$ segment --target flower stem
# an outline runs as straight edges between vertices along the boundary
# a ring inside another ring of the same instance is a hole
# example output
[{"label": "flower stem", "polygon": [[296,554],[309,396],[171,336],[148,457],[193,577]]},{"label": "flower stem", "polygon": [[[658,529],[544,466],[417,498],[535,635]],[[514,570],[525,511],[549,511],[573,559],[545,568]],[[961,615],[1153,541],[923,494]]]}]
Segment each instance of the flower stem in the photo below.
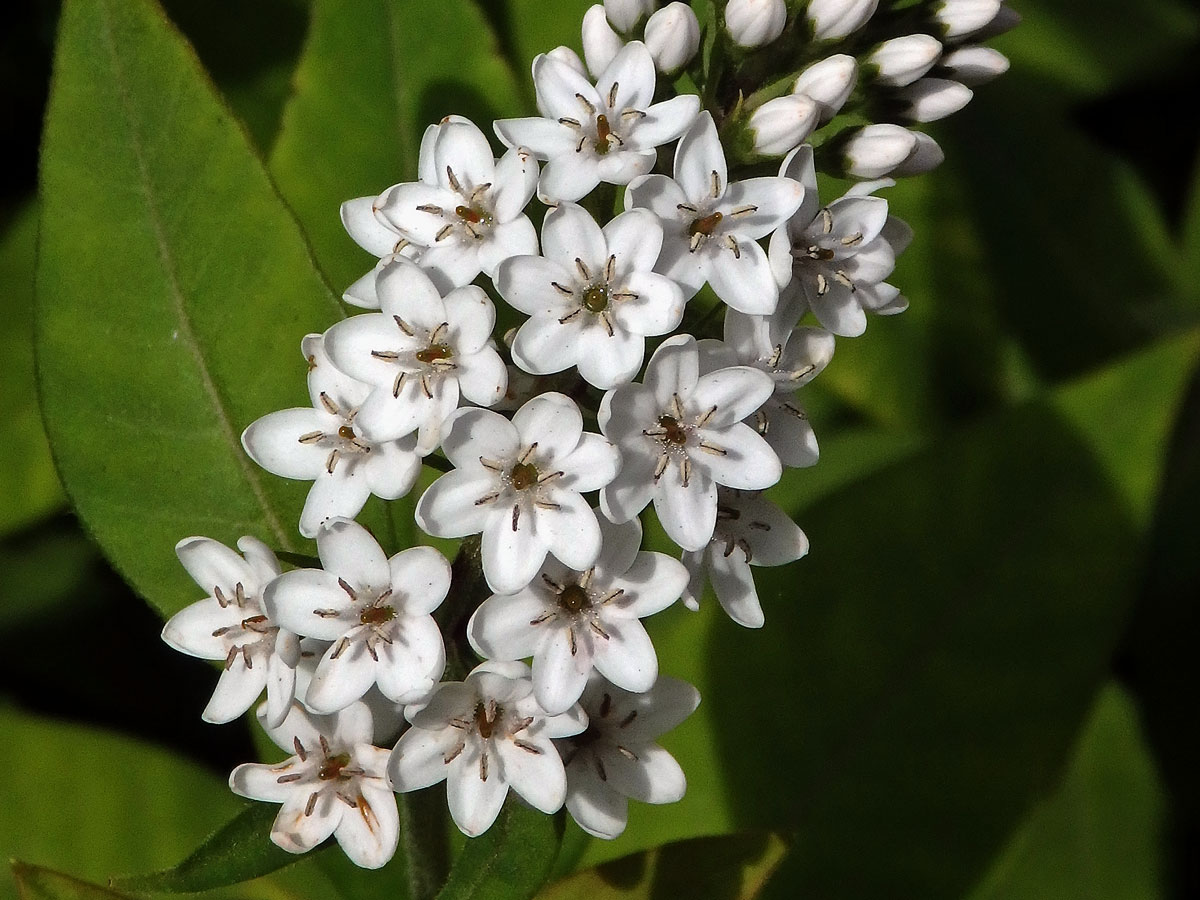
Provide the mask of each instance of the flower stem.
[{"label": "flower stem", "polygon": [[401,849],[404,854],[409,891],[408,895],[411,900],[433,900],[447,880],[450,868],[450,852],[447,827],[447,807],[439,791],[427,789],[398,795]]}]

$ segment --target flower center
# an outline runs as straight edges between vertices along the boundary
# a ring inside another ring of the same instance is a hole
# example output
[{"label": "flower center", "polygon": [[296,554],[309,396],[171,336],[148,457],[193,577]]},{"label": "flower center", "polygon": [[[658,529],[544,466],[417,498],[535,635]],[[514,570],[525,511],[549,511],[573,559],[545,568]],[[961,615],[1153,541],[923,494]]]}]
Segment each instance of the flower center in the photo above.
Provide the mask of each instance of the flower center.
[{"label": "flower center", "polygon": [[571,613],[578,613],[591,607],[591,601],[586,591],[577,584],[566,586],[559,595],[558,602],[561,608]]},{"label": "flower center", "polygon": [[539,475],[537,468],[530,463],[516,463],[510,472],[510,480],[513,488],[519,491],[524,490],[538,483]]},{"label": "flower center", "polygon": [[322,781],[327,781],[342,778],[342,770],[350,764],[350,758],[349,754],[342,753],[332,757],[328,757],[318,772],[318,778]]},{"label": "flower center", "polygon": [[608,289],[606,285],[598,284],[593,284],[586,288],[583,295],[583,306],[589,311],[595,313],[599,313],[608,308],[610,298]]},{"label": "flower center", "polygon": [[417,351],[414,355],[419,362],[429,364],[453,358],[453,350],[448,344],[442,343],[433,343],[427,348]]},{"label": "flower center", "polygon": [[360,615],[360,623],[364,625],[377,626],[382,625],[393,620],[396,616],[395,609],[389,605],[373,606],[364,609]]},{"label": "flower center", "polygon": [[463,205],[457,206],[455,210],[456,215],[463,221],[470,224],[476,224],[493,225],[493,217],[491,213],[477,204],[472,204],[471,206]]},{"label": "flower center", "polygon": [[474,719],[476,728],[481,738],[486,739],[491,739],[503,712],[503,707],[496,705],[489,711],[488,704],[480,702],[476,704]]},{"label": "flower center", "polygon": [[698,235],[711,236],[724,217],[719,210],[708,215],[694,219],[689,226],[688,233],[689,237],[694,237]]},{"label": "flower center", "polygon": [[659,417],[658,424],[665,432],[660,439],[666,442],[679,445],[685,445],[687,441],[687,431],[675,417],[668,415],[664,415]]}]

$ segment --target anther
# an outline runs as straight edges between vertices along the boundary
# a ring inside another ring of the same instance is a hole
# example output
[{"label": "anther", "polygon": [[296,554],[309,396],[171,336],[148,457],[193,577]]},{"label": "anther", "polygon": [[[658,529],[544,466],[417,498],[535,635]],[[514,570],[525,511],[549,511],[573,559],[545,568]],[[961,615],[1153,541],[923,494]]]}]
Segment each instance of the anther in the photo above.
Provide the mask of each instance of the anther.
[{"label": "anther", "polygon": [[590,272],[588,268],[581,258],[575,257],[575,264],[578,271],[584,280],[590,280],[591,278]]},{"label": "anther", "polygon": [[305,817],[310,817],[314,810],[319,797],[320,791],[314,791],[309,797],[305,807],[304,813]]},{"label": "anther", "polygon": [[293,745],[296,751],[296,754],[302,762],[306,761],[308,756],[307,751],[298,736],[294,736]]},{"label": "anther", "polygon": [[615,108],[619,85],[619,82],[614,81],[608,93],[608,104],[610,108]]},{"label": "anther", "polygon": [[638,715],[638,711],[634,709],[619,723],[618,727],[624,729],[634,721]]},{"label": "anther", "polygon": [[336,415],[339,413],[339,406],[330,398],[326,392],[322,391],[319,396],[321,402],[325,409],[331,414]]},{"label": "anther", "polygon": [[439,216],[444,214],[443,208],[434,204],[421,204],[416,207],[416,210],[430,214],[439,215]]},{"label": "anther", "polygon": [[288,774],[282,775],[277,778],[277,784],[285,784],[295,782],[304,778],[303,773],[292,773]]},{"label": "anther", "polygon": [[354,588],[340,576],[337,580],[339,586],[345,591],[352,601],[357,601],[358,597]]},{"label": "anther", "polygon": [[317,443],[326,436],[320,431],[313,431],[300,436],[298,440],[299,443],[306,444]]},{"label": "anther", "polygon": [[556,281],[552,281],[551,284],[554,289],[565,296],[571,296],[575,293],[573,289]]},{"label": "anther", "polygon": [[410,326],[398,315],[393,315],[393,319],[397,326],[406,336],[413,337],[414,333]]},{"label": "anther", "polygon": [[462,188],[451,166],[447,165],[446,170],[447,179],[450,185],[451,189],[457,193],[461,193]]}]

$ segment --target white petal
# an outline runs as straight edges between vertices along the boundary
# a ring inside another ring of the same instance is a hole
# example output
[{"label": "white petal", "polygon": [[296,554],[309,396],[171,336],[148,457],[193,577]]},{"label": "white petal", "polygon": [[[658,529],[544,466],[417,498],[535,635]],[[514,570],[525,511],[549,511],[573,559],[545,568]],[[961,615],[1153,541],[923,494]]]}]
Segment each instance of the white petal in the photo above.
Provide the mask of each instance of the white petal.
[{"label": "white petal", "polygon": [[637,516],[653,498],[654,490],[653,473],[655,466],[655,457],[640,454],[634,455],[623,453],[622,466],[616,478],[601,490],[600,501],[602,511],[609,520],[619,523],[627,522]]},{"label": "white petal", "polygon": [[599,162],[592,152],[574,151],[556,156],[550,159],[543,168],[539,180],[539,197],[544,203],[571,202],[579,200],[592,191],[600,182]]},{"label": "white petal", "polygon": [[662,227],[655,215],[646,209],[630,209],[614,218],[603,227],[603,237],[607,247],[607,253],[616,257],[615,267],[618,278],[633,272],[650,272],[658,257],[662,241]]},{"label": "white petal", "polygon": [[568,261],[569,268],[564,264],[537,256],[519,256],[505,261],[497,270],[495,284],[502,297],[514,308],[526,314],[559,317],[578,304],[552,285],[556,282],[572,291],[574,266],[573,259]]},{"label": "white petal", "polygon": [[446,319],[450,326],[453,346],[458,353],[471,354],[480,351],[491,338],[496,318],[495,307],[484,291],[476,286],[471,285],[453,290],[444,300]]},{"label": "white petal", "polygon": [[739,366],[718,370],[702,376],[698,380],[688,399],[690,408],[700,414],[713,410],[706,424],[706,428],[724,428],[741,421],[754,413],[771,397],[775,390],[775,382],[762,370],[746,366]]},{"label": "white petal", "polygon": [[373,356],[371,351],[402,351],[416,349],[416,342],[401,333],[392,319],[384,314],[368,314],[354,315],[335,324],[326,332],[324,345],[334,364],[338,369],[366,383],[390,388],[398,370],[394,363]]},{"label": "white petal", "polygon": [[777,483],[782,473],[782,466],[777,456],[764,439],[752,428],[744,424],[737,424],[710,432],[707,436],[710,441],[726,452],[722,455],[701,452],[694,456],[695,467],[703,466],[716,482],[729,487],[746,490],[758,490],[767,488]]},{"label": "white petal", "polygon": [[[291,766],[248,763],[237,766],[229,776],[229,785],[232,791],[240,796],[265,802],[283,803],[296,791],[295,786],[289,783],[279,784],[277,779],[282,775],[287,774]],[[287,762],[294,763],[295,759]]]},{"label": "white petal", "polygon": [[417,505],[415,519],[420,528],[428,534],[441,537],[462,537],[482,531],[491,514],[490,506],[478,504],[477,501],[495,491],[495,479],[472,471],[455,470],[440,477],[425,491]]},{"label": "white petal", "polygon": [[700,694],[693,686],[684,681],[667,676],[661,676],[649,693],[627,697],[624,705],[636,710],[638,715],[621,731],[631,742],[648,742],[673,729],[686,719],[697,707],[700,701]]},{"label": "white petal", "polygon": [[[337,640],[346,630],[351,617],[349,595],[339,586],[337,574],[313,569],[298,569],[283,574],[268,585],[264,592],[264,603],[267,611],[273,621],[292,632],[326,641]],[[314,609],[344,611],[344,617],[317,616]]]},{"label": "white petal", "polygon": [[543,538],[535,531],[534,516],[527,512],[519,517],[517,527],[513,528],[510,512],[506,509],[492,515],[484,526],[482,534],[482,558],[484,574],[489,586],[495,593],[513,593],[529,584],[536,575],[544,560],[547,548]]},{"label": "white petal", "polygon": [[601,780],[596,772],[590,751],[584,751],[567,769],[568,789],[566,806],[572,817],[586,833],[605,839],[614,839],[624,832],[627,822],[627,799]]},{"label": "white petal", "polygon": [[724,192],[728,182],[725,156],[711,115],[706,109],[699,114],[689,129],[681,138],[677,148],[674,167],[674,179],[693,203],[705,198],[719,198]]},{"label": "white petal", "polygon": [[375,675],[380,690],[386,698],[398,701],[416,691],[429,691],[440,679],[445,667],[445,649],[440,629],[431,617],[406,615],[388,632],[393,644],[380,643],[375,646],[379,659]]},{"label": "white petal", "polygon": [[626,573],[613,577],[609,586],[613,589],[621,588],[625,591],[624,595],[610,604],[614,615],[629,616],[640,618],[660,612],[670,606],[683,594],[689,579],[688,571],[682,563],[662,553],[643,551],[637,553]]},{"label": "white petal", "polygon": [[523,371],[538,375],[547,375],[563,371],[576,364],[578,357],[578,345],[582,329],[581,316],[577,316],[571,320],[561,323],[556,318],[536,316],[522,325],[518,331],[512,347],[513,360]]},{"label": "white petal", "polygon": [[320,797],[310,815],[305,815],[307,796],[296,791],[282,807],[273,824],[270,839],[287,852],[302,853],[315,847],[331,835],[339,823],[345,805],[329,791],[324,791]]},{"label": "white petal", "polygon": [[627,189],[625,201],[626,209],[645,208],[651,211],[662,221],[664,229],[677,228],[681,220],[681,215],[678,205],[692,202],[675,181],[663,175],[646,175],[630,183]]},{"label": "white petal", "polygon": [[419,789],[436,784],[447,777],[448,767],[444,761],[461,739],[462,731],[448,726],[434,731],[413,726],[402,735],[390,757],[388,765],[388,774],[395,789],[401,793]]},{"label": "white petal", "polygon": [[553,715],[567,711],[577,702],[585,687],[588,675],[592,668],[592,651],[593,637],[587,629],[556,623],[547,623],[540,632],[541,638],[533,658],[533,682],[535,696],[542,709]]},{"label": "white petal", "polygon": [[620,754],[614,754],[606,759],[606,769],[614,789],[642,802],[657,804],[675,802],[682,798],[686,789],[686,781],[683,771],[675,759],[666,750],[656,745],[641,745],[636,749],[637,760],[630,760]]},{"label": "white petal", "polygon": [[213,632],[222,628],[238,625],[245,615],[234,605],[223,607],[214,599],[208,598],[189,605],[173,615],[163,627],[162,639],[175,650],[198,658],[216,660],[225,658],[229,650],[221,636],[214,636]]},{"label": "white petal", "polygon": [[235,551],[216,541],[205,537],[192,537],[181,540],[176,546],[176,553],[181,563],[195,582],[204,590],[212,594],[214,587],[220,586],[228,595],[232,595],[236,584],[240,582],[248,595],[257,593],[258,585],[250,567]]},{"label": "white petal", "polygon": [[380,304],[376,287],[376,278],[381,265],[373,268],[350,285],[344,292],[342,298],[345,303],[364,309],[379,310]]},{"label": "white petal", "polygon": [[[673,396],[677,393],[684,397],[696,386],[699,376],[699,363],[695,339],[689,335],[676,335],[664,341],[656,351],[649,362],[643,384],[652,391],[660,409],[666,409],[671,405]],[[649,426],[649,422],[639,425],[639,430]]]},{"label": "white petal", "polygon": [[385,500],[393,500],[408,495],[421,471],[421,458],[414,452],[415,438],[411,436],[397,441],[379,443],[373,446],[369,458],[362,463],[361,467],[371,492]]},{"label": "white petal", "polygon": [[652,105],[644,110],[646,115],[633,124],[627,143],[632,149],[649,149],[677,139],[692,125],[699,110],[699,97],[691,94],[683,94]]},{"label": "white petal", "polygon": [[828,289],[822,297],[810,292],[809,300],[813,313],[821,325],[837,336],[846,337],[855,337],[864,333],[866,328],[866,315],[856,295],[839,283],[831,281]]},{"label": "white petal", "polygon": [[474,837],[486,831],[494,823],[510,788],[499,770],[499,759],[489,759],[489,777],[485,780],[480,777],[480,768],[477,753],[463,752],[451,765],[451,770],[447,780],[447,800],[452,819],[462,832],[469,837]]},{"label": "white petal", "polygon": [[688,486],[683,487],[679,465],[671,464],[666,469],[653,489],[655,511],[668,536],[684,550],[698,550],[710,541],[715,526],[717,500],[715,483],[703,470],[697,471],[698,467],[693,466]]},{"label": "white petal", "polygon": [[399,816],[394,794],[384,787],[360,781],[358,785],[357,807],[343,812],[340,822],[334,833],[336,839],[349,859],[359,867],[369,869],[378,869],[387,863],[395,853],[399,835]]},{"label": "white petal", "polygon": [[709,241],[692,251],[687,233],[688,227],[678,222],[664,221],[664,242],[655,271],[669,278],[679,284],[686,300],[696,295],[710,277],[710,273],[722,251],[719,244]]},{"label": "white petal", "polygon": [[511,221],[499,223],[493,226],[490,233],[480,243],[478,250],[478,257],[481,270],[491,278],[494,278],[498,265],[511,257],[535,254],[538,252],[538,242],[536,230],[528,217],[521,215]]},{"label": "white petal", "polygon": [[733,621],[748,628],[761,628],[765,621],[749,565],[742,551],[736,549],[728,556],[715,546],[709,550],[709,577],[720,604]]},{"label": "white petal", "polygon": [[369,655],[365,641],[353,641],[334,659],[339,644],[335,643],[326,653],[318,665],[305,696],[305,702],[311,709],[320,714],[330,713],[343,709],[362,697],[371,686],[375,684],[378,664]]},{"label": "white petal", "polygon": [[478,469],[480,456],[495,461],[506,461],[518,453],[520,437],[516,429],[508,419],[498,413],[475,409],[461,409],[447,422],[447,433],[442,444],[442,449],[457,469]]},{"label": "white petal", "polygon": [[583,426],[582,414],[573,400],[560,393],[550,392],[532,398],[513,414],[512,422],[519,433],[521,446],[526,447],[534,443],[538,444],[537,459],[549,459],[556,464],[566,459],[575,450],[581,438]]},{"label": "white petal", "polygon": [[471,122],[447,123],[439,129],[434,149],[439,184],[445,189],[454,191],[447,170],[452,170],[465,195],[469,195],[479,185],[495,183],[495,161],[491,146],[482,131]]},{"label": "white petal", "polygon": [[330,522],[317,537],[318,553],[325,571],[340,576],[355,587],[386,588],[390,583],[390,573],[386,557],[376,540],[365,528],[350,520],[343,519]]},{"label": "white petal", "polygon": [[432,246],[438,232],[445,226],[446,220],[442,213],[426,211],[420,207],[436,208],[453,212],[457,202],[457,195],[437,185],[415,182],[396,185],[390,190],[379,209],[379,215],[393,228],[411,240],[423,246]]},{"label": "white petal", "polygon": [[593,433],[583,433],[578,440],[577,446],[567,455],[558,459],[557,466],[565,473],[561,484],[565,489],[582,493],[600,489],[615,477],[620,467],[620,452],[614,445],[601,436]]},{"label": "white petal", "polygon": [[731,307],[745,313],[764,315],[772,313],[778,304],[778,286],[765,252],[755,241],[739,241],[737,254],[723,247],[708,273],[709,282],[716,294]]},{"label": "white petal", "polygon": [[728,229],[742,237],[756,240],[765,236],[779,227],[792,216],[801,204],[804,193],[804,186],[793,179],[773,177],[759,177],[736,182],[730,185],[720,205],[720,209],[728,215],[737,210],[754,207],[753,212],[732,215]]},{"label": "white petal", "polygon": [[819,449],[815,433],[808,419],[795,415],[780,405],[772,403],[765,408],[767,415],[768,429],[764,437],[779,457],[784,466],[800,468],[814,466],[819,458]]},{"label": "white petal", "polygon": [[265,659],[252,653],[251,657],[257,663],[252,669],[246,667],[243,657],[237,657],[231,667],[222,671],[214,692],[202,714],[203,721],[221,725],[231,721],[247,711],[257,700],[266,685],[268,673]]},{"label": "white petal", "polygon": [[[611,113],[619,113],[626,109],[645,110],[653,101],[656,77],[653,59],[644,44],[639,41],[632,41],[624,46],[606,67],[597,80],[596,91],[604,101]],[[611,96],[614,102],[607,103]]]},{"label": "white petal", "polygon": [[538,524],[542,527],[542,540],[555,557],[572,569],[583,571],[593,565],[600,552],[601,535],[595,513],[578,493],[562,490],[554,493],[554,502],[558,504],[558,509],[537,509]]},{"label": "white petal", "polygon": [[401,551],[390,558],[391,583],[397,594],[403,595],[403,611],[406,616],[421,616],[430,614],[439,606],[447,594],[451,583],[451,568],[449,563],[439,551],[431,547],[417,546]]},{"label": "white petal", "polygon": [[556,120],[542,117],[527,117],[498,120],[494,123],[494,129],[502,141],[511,148],[526,148],[534,153],[538,159],[548,159],[574,151],[578,141],[578,132]]},{"label": "white petal", "polygon": [[[608,255],[604,233],[591,215],[576,204],[563,202],[548,212],[543,226],[542,239],[543,254],[546,258],[559,263],[573,273],[577,272],[577,259],[581,260],[584,266],[591,274],[584,279],[599,279],[602,275]],[[576,277],[584,278],[580,272]]]},{"label": "white petal", "polygon": [[[267,670],[266,688],[267,694],[266,725],[270,728],[277,728],[283,723],[295,698],[296,672],[294,665],[289,665],[276,651],[266,660]],[[296,642],[295,636],[285,632],[280,632],[277,638],[277,643],[286,633],[292,642]]]},{"label": "white petal", "polygon": [[768,244],[768,262],[778,287],[786,288],[793,279],[794,259],[791,254],[792,246],[792,239],[787,226],[779,228],[772,234]]},{"label": "white petal", "polygon": [[566,778],[561,758],[549,740],[530,737],[522,739],[522,744],[533,749],[526,749],[512,741],[500,741],[496,749],[502,760],[504,776],[514,790],[527,802],[536,809],[548,814],[555,812],[562,806],[566,792]]},{"label": "white petal", "polygon": [[532,153],[532,148],[523,149],[518,145],[504,154],[496,165],[495,184],[491,192],[493,214],[498,222],[507,223],[516,219],[532,199],[538,181],[539,167]]},{"label": "white petal", "polygon": [[606,579],[615,579],[629,571],[637,559],[642,541],[643,532],[640,521],[635,518],[621,524],[614,523],[603,517],[599,522],[602,535],[602,551],[595,564],[597,576]]},{"label": "white petal", "polygon": [[542,54],[535,59],[532,68],[539,111],[548,118],[556,120],[562,117],[577,118],[586,111],[580,96],[598,110],[602,104],[595,87],[580,74],[562,62]]},{"label": "white petal", "polygon": [[594,653],[594,666],[602,675],[618,687],[635,692],[644,692],[652,687],[658,675],[657,657],[652,643],[641,622],[635,619],[620,621],[606,620],[604,628],[609,635],[609,640],[599,638],[593,639]]},{"label": "white petal", "polygon": [[387,256],[394,252],[394,248],[400,236],[394,229],[388,226],[376,212],[377,195],[357,198],[344,202],[340,209],[341,221],[350,237],[363,249],[379,258]]},{"label": "white petal", "polygon": [[[299,522],[299,532],[306,537],[313,538],[317,536],[321,528],[334,518],[352,518],[360,512],[371,492],[366,474],[360,460],[352,459],[337,463],[331,474],[324,466],[315,479],[306,499]],[[415,481],[415,469],[419,468],[419,463],[407,465]]]},{"label": "white petal", "polygon": [[483,269],[476,240],[456,239],[452,236],[422,252],[418,261],[420,266],[441,292],[445,293],[455,288],[469,285]]},{"label": "white petal", "polygon": [[493,595],[483,602],[472,615],[466,630],[472,646],[482,657],[515,660],[531,657],[540,639],[543,625],[535,626],[531,624],[547,611],[547,603],[529,589],[513,595]]},{"label": "white petal", "polygon": [[669,333],[678,327],[682,319],[685,303],[682,289],[673,281],[664,276],[646,271],[629,274],[624,282],[623,289],[636,294],[636,298],[621,300],[615,309],[616,320],[625,329],[637,335],[659,335]]}]

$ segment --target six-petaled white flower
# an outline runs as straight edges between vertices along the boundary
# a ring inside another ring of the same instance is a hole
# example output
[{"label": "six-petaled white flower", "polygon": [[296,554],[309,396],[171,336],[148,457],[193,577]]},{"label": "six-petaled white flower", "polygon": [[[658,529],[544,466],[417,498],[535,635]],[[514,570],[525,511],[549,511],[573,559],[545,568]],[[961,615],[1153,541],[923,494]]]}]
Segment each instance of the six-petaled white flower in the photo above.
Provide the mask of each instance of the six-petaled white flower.
[{"label": "six-petaled white flower", "polygon": [[644,44],[637,40],[624,46],[602,72],[595,86],[571,66],[544,54],[537,57],[532,65],[540,117],[497,120],[495,131],[509,147],[527,147],[540,159],[547,160],[539,182],[539,196],[549,201],[573,201],[582,198],[601,182],[623,185],[651,170],[656,158],[655,147],[678,139],[688,128],[699,109],[699,97],[685,94],[654,104],[656,75],[653,59]]},{"label": "six-petaled white flower", "polygon": [[646,175],[631,182],[625,196],[626,208],[647,207],[663,221],[664,239],[657,270],[682,285],[687,299],[696,294],[706,281],[728,306],[748,313],[767,314],[775,309],[779,293],[764,251],[757,241],[783,224],[799,207],[805,189],[799,182],[787,177],[763,177],[728,183],[726,159],[710,113],[703,111],[680,141],[675,156],[673,179],[663,175]]},{"label": "six-petaled white flower", "polygon": [[625,522],[637,515],[651,500],[667,534],[684,549],[698,550],[711,538],[717,515],[717,484],[744,489],[762,489],[777,483],[782,471],[779,458],[760,435],[741,421],[756,412],[774,392],[774,380],[756,368],[737,366],[700,375],[696,340],[683,334],[666,340],[650,360],[643,384],[624,385],[605,394],[598,417],[602,432],[620,448],[623,463],[616,479],[601,491],[601,508],[613,522]]},{"label": "six-petaled white flower", "polygon": [[316,537],[323,570],[297,569],[275,579],[265,591],[265,602],[274,617],[297,633],[331,642],[321,659],[304,696],[305,705],[319,713],[331,713],[361,698],[375,684],[392,701],[407,703],[424,697],[441,677],[445,666],[445,652],[441,632],[430,613],[440,605],[450,587],[450,565],[438,551],[429,547],[413,547],[400,552],[388,559],[365,528],[348,519],[333,519]]},{"label": "six-petaled white flower", "polygon": [[336,367],[373,388],[360,406],[356,422],[369,441],[394,441],[417,430],[417,452],[428,453],[440,443],[443,423],[457,407],[461,396],[486,407],[504,397],[508,371],[490,340],[496,311],[483,290],[473,285],[456,289],[443,298],[425,272],[411,263],[395,263],[380,274],[377,284],[383,312],[358,315],[333,325],[326,334],[325,347]]},{"label": "six-petaled white flower", "polygon": [[490,661],[477,666],[463,682],[441,683],[427,704],[407,716],[413,726],[398,740],[387,769],[396,792],[412,791],[446,781],[449,810],[456,825],[468,836],[478,836],[493,824],[510,788],[535,808],[550,814],[561,808],[567,791],[563,763],[551,740],[583,732],[587,719],[577,705],[559,715],[549,715],[536,703],[528,666],[522,663]]},{"label": "six-petaled white flower", "polygon": [[601,676],[592,675],[580,702],[588,717],[588,728],[581,733],[555,742],[565,762],[567,778],[566,806],[572,817],[588,833],[603,839],[617,838],[626,828],[628,799],[655,804],[675,802],[682,798],[686,789],[685,775],[673,756],[654,741],[677,726],[695,710],[701,698],[697,690],[688,683],[668,677],[661,678],[647,693],[629,693],[605,682]]},{"label": "six-petaled white flower", "polygon": [[372,715],[364,703],[355,703],[330,716],[311,716],[295,704],[281,725],[270,728],[259,713],[270,739],[293,756],[276,765],[251,763],[238,766],[230,775],[229,784],[234,793],[256,800],[283,804],[271,829],[271,841],[291,853],[305,853],[333,835],[351,861],[364,868],[379,868],[391,859],[398,844],[399,819],[395,796],[388,784],[386,769],[389,751],[372,745]]},{"label": "six-petaled white flower", "polygon": [[642,530],[637,518],[619,526],[602,520],[603,548],[594,566],[579,573],[549,558],[536,579],[516,594],[491,596],[476,610],[467,627],[471,644],[484,658],[516,660],[532,657],[534,691],[540,705],[549,713],[564,712],[578,700],[593,668],[617,685],[634,693],[649,690],[658,675],[657,654],[639,619],[667,608],[682,595],[688,576],[682,564],[661,553],[640,551]]},{"label": "six-petaled white flower", "polygon": [[621,460],[616,448],[600,435],[584,432],[582,415],[574,402],[562,394],[548,393],[534,398],[517,410],[511,420],[488,410],[462,409],[451,418],[442,449],[456,468],[429,486],[416,508],[416,522],[429,534],[441,537],[461,537],[482,532],[482,569],[490,588],[498,593],[512,593],[526,586],[537,574],[548,551],[571,568],[583,571],[594,564],[601,548],[601,533],[594,511],[580,494],[601,488],[614,478]]},{"label": "six-petaled white flower", "polygon": [[301,535],[314,538],[322,525],[334,516],[352,518],[359,513],[371,493],[390,501],[409,493],[422,467],[414,433],[395,441],[370,442],[356,432],[354,424],[358,411],[371,389],[336,369],[325,350],[323,336],[314,334],[305,337],[301,347],[309,365],[308,385],[313,407],[276,411],[252,423],[242,434],[242,443],[248,455],[264,469],[282,477],[313,481],[298,523]]},{"label": "six-petaled white flower", "polygon": [[173,615],[162,631],[162,639],[177,651],[203,659],[224,660],[224,669],[202,717],[212,723],[227,723],[247,711],[266,688],[265,716],[272,725],[281,722],[292,702],[295,688],[295,668],[300,654],[297,635],[280,627],[277,621],[266,613],[262,598],[263,589],[279,574],[280,566],[272,551],[257,539],[246,535],[237,542],[242,556],[219,542],[205,537],[188,537],[177,543],[176,554],[192,579],[210,595]]},{"label": "six-petaled white flower", "polygon": [[721,489],[718,494],[717,524],[712,541],[703,549],[683,553],[682,560],[691,575],[684,601],[691,609],[698,609],[706,581],[710,581],[720,604],[733,621],[750,628],[761,628],[765,620],[751,571],[750,566],[779,566],[796,560],[807,554],[809,545],[805,534],[778,506],[758,494]]},{"label": "six-petaled white flower", "polygon": [[513,361],[532,374],[551,374],[575,366],[586,381],[603,390],[632,380],[643,365],[645,336],[667,334],[679,325],[685,304],[680,288],[673,281],[652,271],[663,241],[662,229],[656,217],[646,210],[633,210],[617,216],[602,229],[587,212],[575,204],[563,203],[548,213],[543,228],[543,256],[520,256],[506,261],[497,272],[497,288],[510,305],[532,317],[519,328],[512,347]]}]

